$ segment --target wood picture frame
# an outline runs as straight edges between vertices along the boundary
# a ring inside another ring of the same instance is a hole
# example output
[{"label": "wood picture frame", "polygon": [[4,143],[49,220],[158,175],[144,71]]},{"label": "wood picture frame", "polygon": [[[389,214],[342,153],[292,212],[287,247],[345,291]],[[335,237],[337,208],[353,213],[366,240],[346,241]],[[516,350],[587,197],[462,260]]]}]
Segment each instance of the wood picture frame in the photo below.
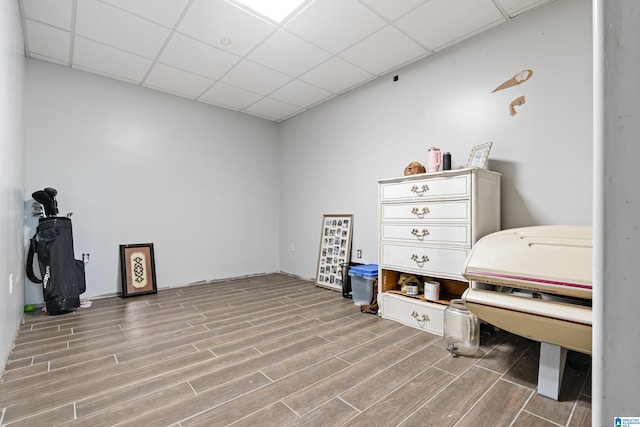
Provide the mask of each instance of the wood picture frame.
[{"label": "wood picture frame", "polygon": [[325,214],[322,218],[322,223],[320,239],[320,246],[316,276],[316,285],[322,287],[342,291],[343,277],[343,267],[349,265],[351,254],[351,247],[353,224],[353,214]]},{"label": "wood picture frame", "polygon": [[121,297],[124,298],[134,296],[153,294],[157,294],[157,287],[155,269],[154,247],[152,242],[144,244],[124,244],[120,245],[121,290],[122,290]]},{"label": "wood picture frame", "polygon": [[473,147],[468,160],[467,168],[486,168],[486,165],[491,147],[493,142],[488,142],[483,144],[477,145]]}]

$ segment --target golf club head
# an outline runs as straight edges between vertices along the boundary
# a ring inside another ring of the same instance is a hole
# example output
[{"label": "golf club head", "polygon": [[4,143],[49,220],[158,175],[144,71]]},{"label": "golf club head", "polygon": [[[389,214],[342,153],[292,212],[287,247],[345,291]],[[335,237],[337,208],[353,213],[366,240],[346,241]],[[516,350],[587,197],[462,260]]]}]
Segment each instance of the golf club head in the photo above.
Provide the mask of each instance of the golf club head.
[{"label": "golf club head", "polygon": [[49,194],[43,190],[40,190],[33,193],[32,194],[33,199],[37,202],[45,206],[51,204],[52,204],[53,200]]},{"label": "golf club head", "polygon": [[40,190],[33,193],[32,192],[32,196],[34,200],[40,203],[44,206],[46,216],[53,216],[57,213],[57,209],[55,206],[55,202],[47,192],[43,190]]},{"label": "golf club head", "polygon": [[57,191],[55,188],[48,187],[43,190],[50,196],[53,201],[53,205],[52,209],[53,215],[57,215],[59,211],[58,210],[58,204],[56,199]]},{"label": "golf club head", "polygon": [[57,190],[54,188],[48,187],[43,190],[54,200],[57,194]]}]

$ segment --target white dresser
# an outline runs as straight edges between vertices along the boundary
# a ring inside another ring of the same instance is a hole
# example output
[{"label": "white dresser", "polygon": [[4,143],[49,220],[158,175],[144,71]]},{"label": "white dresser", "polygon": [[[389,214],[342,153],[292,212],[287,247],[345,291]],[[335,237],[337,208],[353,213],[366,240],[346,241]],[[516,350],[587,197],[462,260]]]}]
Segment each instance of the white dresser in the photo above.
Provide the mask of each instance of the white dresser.
[{"label": "white dresser", "polygon": [[[378,302],[382,317],[390,319],[437,334],[442,335],[444,311],[450,300],[460,297],[469,284],[461,275],[470,248],[481,236],[500,230],[500,174],[483,169],[459,169],[379,180],[379,261]],[[423,292],[416,296],[408,296],[400,290],[399,279],[402,273],[415,274],[420,281],[433,280],[440,282],[440,299],[435,302],[425,301]]]}]

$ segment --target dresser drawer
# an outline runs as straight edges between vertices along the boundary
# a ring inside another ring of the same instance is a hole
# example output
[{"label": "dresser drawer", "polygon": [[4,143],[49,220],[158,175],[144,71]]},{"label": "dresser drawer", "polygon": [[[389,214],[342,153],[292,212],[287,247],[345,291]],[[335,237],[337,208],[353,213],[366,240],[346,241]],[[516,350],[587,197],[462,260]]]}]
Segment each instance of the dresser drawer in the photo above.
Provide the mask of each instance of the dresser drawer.
[{"label": "dresser drawer", "polygon": [[464,198],[469,196],[470,192],[470,183],[468,174],[463,175],[444,177],[436,177],[412,180],[401,182],[385,183],[381,185],[380,201],[386,201],[425,200],[443,198]]},{"label": "dresser drawer", "polygon": [[418,203],[390,204],[382,205],[382,220],[400,220],[443,221],[468,221],[470,216],[469,200],[463,200],[461,201],[424,202]]},{"label": "dresser drawer", "polygon": [[468,224],[428,224],[420,223],[412,224],[382,223],[382,240],[396,240],[414,243],[424,242],[442,244],[463,245],[470,248],[470,228]]},{"label": "dresser drawer", "polygon": [[381,263],[383,268],[394,269],[411,272],[421,275],[452,278],[460,280],[464,280],[461,274],[469,250],[462,248],[451,248],[420,246],[407,246],[391,244],[386,242],[382,242],[381,249]]},{"label": "dresser drawer", "polygon": [[409,326],[440,335],[443,335],[444,324],[444,315],[445,305],[425,302],[398,295],[382,293],[378,297],[381,309],[382,317],[397,321]]}]

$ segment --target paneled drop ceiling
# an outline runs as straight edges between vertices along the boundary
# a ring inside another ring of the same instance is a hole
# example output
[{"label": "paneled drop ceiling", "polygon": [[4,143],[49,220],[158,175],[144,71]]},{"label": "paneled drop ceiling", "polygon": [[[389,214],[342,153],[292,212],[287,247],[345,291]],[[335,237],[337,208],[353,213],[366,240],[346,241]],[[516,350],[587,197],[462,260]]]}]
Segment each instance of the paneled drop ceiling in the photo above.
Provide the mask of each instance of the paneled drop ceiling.
[{"label": "paneled drop ceiling", "polygon": [[27,56],[98,74],[153,89],[275,121],[285,120],[349,90],[437,52],[553,0],[306,0],[280,23],[250,11],[234,0],[18,0],[21,6]]}]

